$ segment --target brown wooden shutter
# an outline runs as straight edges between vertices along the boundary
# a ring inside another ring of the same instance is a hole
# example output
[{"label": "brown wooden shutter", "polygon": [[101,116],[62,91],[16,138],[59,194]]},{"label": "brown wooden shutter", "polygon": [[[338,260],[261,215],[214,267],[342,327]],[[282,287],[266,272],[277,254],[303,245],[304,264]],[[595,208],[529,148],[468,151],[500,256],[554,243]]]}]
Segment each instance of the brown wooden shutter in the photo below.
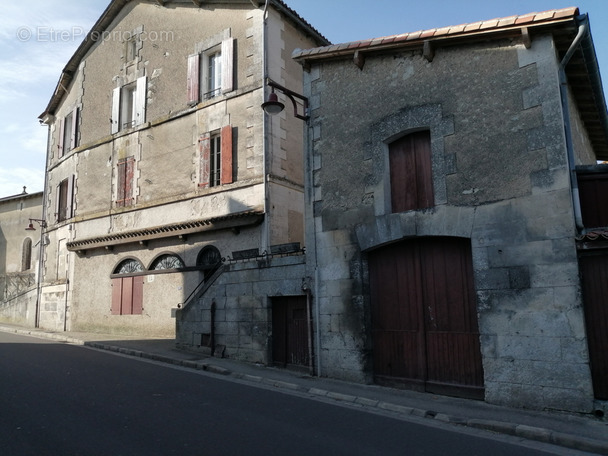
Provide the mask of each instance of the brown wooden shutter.
[{"label": "brown wooden shutter", "polygon": [[75,148],[77,145],[78,124],[78,120],[79,108],[75,107],[72,112],[72,120],[70,140],[70,150]]},{"label": "brown wooden shutter", "polygon": [[434,206],[434,200],[432,180],[432,167],[430,141],[430,131],[421,131],[410,134],[399,139],[389,146],[390,179],[392,208],[392,212],[402,212],[410,210],[427,208]]},{"label": "brown wooden shutter", "polygon": [[112,294],[111,315],[121,315],[122,290],[122,284],[123,278],[113,278],[112,281]]},{"label": "brown wooden shutter", "polygon": [[232,91],[234,86],[233,64],[234,58],[234,38],[227,38],[222,41],[221,48],[221,54],[222,76],[221,85],[222,93],[226,93]]},{"label": "brown wooden shutter", "polygon": [[221,129],[221,169],[220,184],[228,184],[233,182],[233,173],[232,132],[232,127],[229,124]]},{"label": "brown wooden shutter", "polygon": [[117,197],[116,206],[121,207],[131,205],[133,201],[133,186],[135,162],[134,157],[129,157],[118,162],[117,167]]},{"label": "brown wooden shutter", "polygon": [[208,188],[210,184],[210,136],[211,135],[207,134],[199,138],[200,156],[200,171],[199,186],[203,188]]},{"label": "brown wooden shutter", "polygon": [[132,286],[132,291],[131,308],[132,314],[137,315],[141,315],[143,312],[143,294],[144,276],[137,276],[132,278],[133,279]]},{"label": "brown wooden shutter", "polygon": [[59,158],[63,157],[64,153],[64,141],[65,121],[65,117],[60,120],[59,128],[58,147],[58,158]]},{"label": "brown wooden shutter", "polygon": [[111,133],[114,134],[120,131],[120,103],[121,87],[116,87],[118,88],[113,89],[112,100],[111,125]]},{"label": "brown wooden shutter", "polygon": [[188,104],[194,104],[198,103],[200,95],[199,89],[200,81],[200,77],[199,73],[200,69],[200,54],[193,54],[188,57],[187,93]]}]

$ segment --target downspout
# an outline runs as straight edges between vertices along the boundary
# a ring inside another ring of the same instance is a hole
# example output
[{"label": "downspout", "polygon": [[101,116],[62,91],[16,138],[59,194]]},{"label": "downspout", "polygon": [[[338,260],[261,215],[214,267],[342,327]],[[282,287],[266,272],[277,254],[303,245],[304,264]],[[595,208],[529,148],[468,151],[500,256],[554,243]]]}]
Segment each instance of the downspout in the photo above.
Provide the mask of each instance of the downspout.
[{"label": "downspout", "polygon": [[[263,137],[263,171],[264,193],[264,230],[262,234],[262,251],[266,250],[269,251],[270,241],[270,232],[269,202],[269,184],[268,171],[269,167],[267,162],[269,153],[270,142],[268,136],[268,115],[263,111],[262,133]],[[262,85],[263,103],[266,99],[266,82],[268,75],[268,61],[267,63],[268,48],[267,17],[270,0],[266,0],[263,12],[263,37],[262,62],[263,66]]]},{"label": "downspout", "polygon": [[584,15],[577,18],[579,25],[578,32],[565,55],[559,65],[559,78],[563,120],[565,133],[566,145],[571,187],[571,193],[574,210],[575,223],[578,231],[584,231],[584,226],[582,220],[581,206],[580,201],[573,142],[572,137],[572,130],[569,111],[568,90],[568,84],[565,69],[574,53],[589,29],[588,24],[588,16]]},{"label": "downspout", "polygon": [[43,247],[44,243],[44,236],[47,235],[49,223],[46,223],[47,201],[48,171],[49,165],[51,141],[52,141],[51,132],[51,125],[50,120],[48,120],[49,124],[45,119],[47,126],[47,146],[45,162],[45,171],[42,206],[42,218],[45,222],[46,228],[40,227],[41,231],[39,250],[38,279],[37,277],[37,293],[35,311],[35,328],[38,328],[40,324],[40,316],[39,316],[41,305],[43,278],[43,273],[44,269],[43,265],[44,257]]}]

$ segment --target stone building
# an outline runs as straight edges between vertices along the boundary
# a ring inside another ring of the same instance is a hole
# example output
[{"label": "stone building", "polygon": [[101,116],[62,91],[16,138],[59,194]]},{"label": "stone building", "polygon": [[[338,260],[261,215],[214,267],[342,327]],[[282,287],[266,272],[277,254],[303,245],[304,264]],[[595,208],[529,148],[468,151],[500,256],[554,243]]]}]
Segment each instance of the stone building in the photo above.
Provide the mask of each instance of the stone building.
[{"label": "stone building", "polygon": [[[0,302],[0,321],[8,323],[30,326],[36,326],[38,310],[37,303],[37,283],[41,241],[45,242],[44,233],[39,230],[42,211],[42,192],[28,194],[25,188],[21,194],[0,198],[0,291],[2,298]],[[30,226],[36,229],[25,230]]]},{"label": "stone building", "polygon": [[[604,413],[608,396],[606,276],[606,203],[606,168],[595,164],[608,158],[608,118],[588,18],[571,8],[296,51],[293,56],[305,70],[305,94],[311,102],[307,158],[307,276],[313,278],[313,323],[317,374],[347,380],[405,386],[422,391],[481,399],[490,403],[522,407]],[[582,285],[579,279],[579,262],[590,250],[596,254]],[[592,348],[592,336],[599,342]]]},{"label": "stone building", "polygon": [[[215,343],[248,360],[266,359],[267,329],[256,346],[250,332],[254,312],[260,319],[256,324],[268,325],[267,294],[254,301],[248,288],[230,279],[245,262],[294,263],[293,283],[272,276],[262,293],[302,294],[304,222],[302,122],[291,116],[266,117],[260,106],[272,91],[302,88],[302,69],[291,57],[292,50],[328,44],[326,40],[282,1],[219,0],[189,1],[112,0],[62,71],[57,87],[40,119],[50,126],[44,208],[49,244],[45,247],[42,306],[58,301],[65,302],[66,315],[48,313],[41,318],[41,327],[123,334],[174,336],[177,316],[182,344],[196,348],[209,343],[207,312],[212,303],[217,307],[218,335]],[[212,282],[223,287],[223,295],[204,294]],[[291,254],[295,259],[275,257],[270,253]]]}]

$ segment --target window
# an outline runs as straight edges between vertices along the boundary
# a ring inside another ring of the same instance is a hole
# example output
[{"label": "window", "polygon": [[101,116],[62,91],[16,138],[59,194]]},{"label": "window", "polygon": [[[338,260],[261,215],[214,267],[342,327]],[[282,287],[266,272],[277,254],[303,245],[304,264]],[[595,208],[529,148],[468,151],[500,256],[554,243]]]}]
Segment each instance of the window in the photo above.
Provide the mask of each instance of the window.
[{"label": "window", "polygon": [[22,247],[22,265],[21,270],[24,271],[31,269],[32,265],[31,266],[32,248],[32,242],[31,238],[25,238]]},{"label": "window", "polygon": [[147,80],[145,76],[139,78],[134,82],[113,89],[112,104],[111,133],[113,134],[123,130],[135,127],[144,123],[145,119],[147,88]]},{"label": "window", "polygon": [[229,125],[222,128],[218,134],[208,134],[204,135],[199,139],[200,149],[200,171],[199,186],[205,188],[214,187],[233,182],[232,173],[232,129]]},{"label": "window", "polygon": [[434,206],[431,159],[430,132],[426,130],[409,134],[390,144],[389,149],[390,182],[391,192],[392,212],[398,212],[428,208]]},{"label": "window", "polygon": [[63,180],[57,187],[56,200],[56,212],[57,222],[61,222],[73,217],[73,203],[74,181],[74,177],[73,175],[68,178]]},{"label": "window", "polygon": [[190,55],[188,59],[188,80],[187,78],[188,104],[194,104],[209,99],[228,92],[232,91],[234,87],[233,80],[233,54],[234,42],[233,38],[223,39],[221,43],[206,50],[201,53]]},{"label": "window", "polygon": [[137,58],[137,54],[138,40],[137,36],[131,38],[125,42],[126,49],[125,51],[126,57],[126,61],[128,62],[133,60]]},{"label": "window", "polygon": [[68,152],[77,146],[78,138],[78,116],[79,110],[76,106],[72,111],[65,116],[60,122],[59,128],[58,149],[58,158],[62,157]]},{"label": "window", "polygon": [[117,189],[116,196],[117,194],[116,205],[118,207],[123,207],[132,205],[134,200],[133,195],[133,187],[134,178],[135,160],[133,156],[131,156],[120,160],[117,164]]},{"label": "window", "polygon": [[[144,276],[131,276],[129,277],[116,277],[112,279],[112,297],[111,314],[116,315],[141,315],[143,312],[143,292]],[[143,271],[143,266],[138,260],[132,259],[128,259],[122,261],[115,269],[114,274],[130,274]]]},{"label": "window", "polygon": [[151,265],[150,270],[154,270],[177,269],[184,268],[185,266],[182,260],[176,255],[164,254],[157,258]]}]

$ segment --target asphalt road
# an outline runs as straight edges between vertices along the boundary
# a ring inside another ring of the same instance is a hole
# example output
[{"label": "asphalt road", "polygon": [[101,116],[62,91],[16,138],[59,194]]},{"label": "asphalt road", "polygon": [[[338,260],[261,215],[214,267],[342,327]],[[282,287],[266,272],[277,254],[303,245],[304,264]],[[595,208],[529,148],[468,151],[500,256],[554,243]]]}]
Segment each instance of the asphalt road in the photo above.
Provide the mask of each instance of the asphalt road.
[{"label": "asphalt road", "polygon": [[434,427],[285,393],[234,382],[202,372],[152,363],[77,346],[0,332],[0,454],[4,456],[48,456],[227,455],[366,455],[535,456],[551,454],[573,454],[558,448],[535,443],[518,444],[516,439],[447,427]]}]

